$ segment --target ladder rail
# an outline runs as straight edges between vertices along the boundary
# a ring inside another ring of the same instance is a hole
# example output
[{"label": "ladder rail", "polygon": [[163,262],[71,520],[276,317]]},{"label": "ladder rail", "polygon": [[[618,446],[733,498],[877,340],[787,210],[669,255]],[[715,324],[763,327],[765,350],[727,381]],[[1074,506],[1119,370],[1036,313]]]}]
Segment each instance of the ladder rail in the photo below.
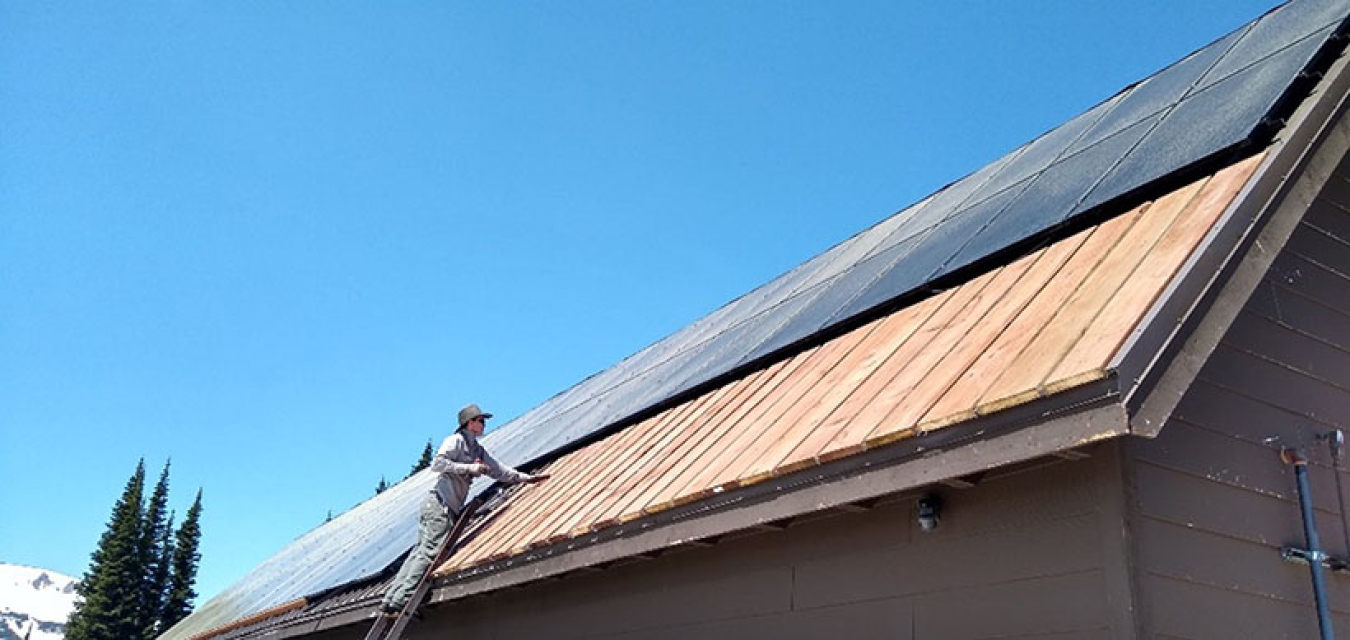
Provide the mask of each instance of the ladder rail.
[{"label": "ladder rail", "polygon": [[472,500],[463,508],[426,572],[421,578],[412,595],[395,617],[391,620],[388,616],[378,615],[374,624],[364,640],[395,640],[400,637],[409,620],[420,606],[431,586],[433,573],[452,553],[458,540],[482,502],[480,497]]}]

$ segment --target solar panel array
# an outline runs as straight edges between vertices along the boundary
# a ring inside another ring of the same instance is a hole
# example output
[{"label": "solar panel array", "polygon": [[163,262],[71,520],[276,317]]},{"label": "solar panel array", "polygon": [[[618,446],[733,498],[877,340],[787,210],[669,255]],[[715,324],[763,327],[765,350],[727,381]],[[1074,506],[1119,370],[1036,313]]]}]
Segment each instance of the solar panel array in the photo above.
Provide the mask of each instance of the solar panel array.
[{"label": "solar panel array", "polygon": [[1247,140],[1346,15],[1345,1],[1302,1],[1285,6],[1203,48],[987,166],[730,303],[706,317],[563,392],[494,432],[487,441],[499,458],[514,464],[527,462],[781,348],[847,320],[1024,239],[1057,226],[1101,204]]},{"label": "solar panel array", "polygon": [[[518,467],[736,369],[848,320],[1018,242],[1057,227],[1117,197],[1248,141],[1350,12],[1350,0],[1302,0],[1279,7],[973,173],[793,269],[692,324],[557,395],[486,436],[485,443],[502,462]],[[433,480],[424,472],[296,540],[166,634],[167,638],[187,637],[274,606],[379,573],[415,542],[417,499]]]}]

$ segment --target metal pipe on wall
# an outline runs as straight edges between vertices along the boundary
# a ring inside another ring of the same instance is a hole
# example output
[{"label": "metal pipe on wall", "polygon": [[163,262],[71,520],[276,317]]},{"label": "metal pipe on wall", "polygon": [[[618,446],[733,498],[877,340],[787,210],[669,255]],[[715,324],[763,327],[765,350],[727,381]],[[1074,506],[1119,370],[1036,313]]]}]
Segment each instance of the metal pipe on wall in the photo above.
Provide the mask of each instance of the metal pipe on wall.
[{"label": "metal pipe on wall", "polygon": [[1281,451],[1281,459],[1294,467],[1300,506],[1305,533],[1308,557],[1321,636],[1322,640],[1332,640],[1334,636],[1323,573],[1323,563],[1327,556],[1321,549],[1314,518],[1313,506],[1307,472],[1308,461],[1301,450],[1286,448]]}]

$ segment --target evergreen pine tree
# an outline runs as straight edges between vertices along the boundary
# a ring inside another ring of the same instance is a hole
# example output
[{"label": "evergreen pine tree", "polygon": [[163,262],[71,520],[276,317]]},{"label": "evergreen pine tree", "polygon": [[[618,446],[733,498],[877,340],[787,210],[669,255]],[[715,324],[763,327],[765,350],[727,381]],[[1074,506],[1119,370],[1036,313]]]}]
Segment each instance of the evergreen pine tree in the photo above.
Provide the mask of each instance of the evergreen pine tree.
[{"label": "evergreen pine tree", "polygon": [[76,589],[84,599],[78,603],[67,624],[65,636],[72,640],[100,640],[106,638],[137,638],[143,630],[139,627],[139,594],[145,574],[140,552],[143,521],[144,462],[142,458],[128,482],[122,495],[115,504],[108,525],[91,557],[90,567]]},{"label": "evergreen pine tree", "polygon": [[193,589],[200,555],[198,548],[200,537],[199,523],[202,493],[200,489],[175,537],[168,591],[163,612],[161,628],[167,630],[191,613],[196,593]]},{"label": "evergreen pine tree", "polygon": [[175,547],[174,542],[174,528],[176,513],[171,511],[162,532],[162,536],[157,548],[159,554],[158,567],[161,573],[157,578],[161,586],[159,606],[156,612],[156,625],[154,635],[150,637],[158,636],[169,628],[164,619],[170,583],[172,565]]},{"label": "evergreen pine tree", "polygon": [[415,463],[406,477],[410,477],[421,470],[429,467],[433,457],[433,450],[431,440],[428,439],[418,461]]},{"label": "evergreen pine tree", "polygon": [[141,598],[139,616],[139,627],[142,631],[140,637],[153,638],[156,634],[156,626],[161,616],[170,568],[164,564],[163,546],[167,543],[171,544],[168,533],[169,529],[166,519],[170,462],[166,462],[164,468],[146,506],[139,551],[144,569],[143,584],[139,591]]},{"label": "evergreen pine tree", "polygon": [[375,494],[377,495],[383,492],[388,488],[388,484],[382,475],[381,478],[375,489]]}]

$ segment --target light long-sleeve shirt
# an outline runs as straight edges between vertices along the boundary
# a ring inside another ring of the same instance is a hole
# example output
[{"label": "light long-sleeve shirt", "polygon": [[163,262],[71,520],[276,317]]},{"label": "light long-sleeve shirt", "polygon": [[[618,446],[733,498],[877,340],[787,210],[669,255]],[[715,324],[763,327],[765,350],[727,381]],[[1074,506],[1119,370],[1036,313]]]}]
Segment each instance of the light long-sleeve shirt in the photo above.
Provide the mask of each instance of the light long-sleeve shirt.
[{"label": "light long-sleeve shirt", "polygon": [[529,480],[533,476],[502,465],[495,460],[468,430],[461,429],[447,437],[440,446],[430,466],[431,470],[439,474],[434,492],[441,504],[455,514],[460,512],[467,497],[476,469],[476,461],[481,461],[486,467],[486,475],[500,482],[514,484]]}]

